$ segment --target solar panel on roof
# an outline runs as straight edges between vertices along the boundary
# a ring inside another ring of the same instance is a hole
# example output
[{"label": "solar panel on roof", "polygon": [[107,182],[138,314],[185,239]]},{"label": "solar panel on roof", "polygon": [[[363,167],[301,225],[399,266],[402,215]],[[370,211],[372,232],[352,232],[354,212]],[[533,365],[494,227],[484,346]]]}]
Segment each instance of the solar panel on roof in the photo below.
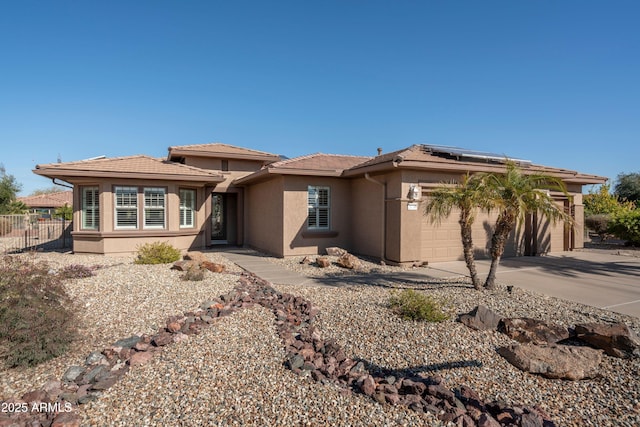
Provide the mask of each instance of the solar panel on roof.
[{"label": "solar panel on roof", "polygon": [[529,165],[533,163],[529,160],[511,158],[501,154],[486,152],[471,150],[455,147],[439,145],[431,145],[423,144],[422,146],[425,151],[437,155],[443,155],[453,157],[459,159],[468,159],[490,161],[502,163],[506,162],[508,160],[524,165]]}]

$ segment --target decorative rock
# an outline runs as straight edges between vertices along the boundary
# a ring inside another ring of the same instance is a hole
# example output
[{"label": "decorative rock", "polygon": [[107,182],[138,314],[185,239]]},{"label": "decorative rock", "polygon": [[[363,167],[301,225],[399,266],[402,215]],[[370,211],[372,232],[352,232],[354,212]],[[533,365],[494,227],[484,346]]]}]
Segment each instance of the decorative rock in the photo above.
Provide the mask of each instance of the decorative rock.
[{"label": "decorative rock", "polygon": [[360,266],[360,262],[358,258],[351,254],[347,253],[344,254],[337,259],[337,264],[344,268],[351,269],[355,269],[359,267]]},{"label": "decorative rock", "polygon": [[141,352],[147,351],[152,346],[148,343],[144,342],[140,341],[141,342],[136,343],[133,347],[136,351]]},{"label": "decorative rock", "polygon": [[21,398],[21,400],[28,403],[37,402],[49,402],[49,398],[47,394],[44,390],[38,389],[40,390],[35,390],[24,394]]},{"label": "decorative rock", "polygon": [[459,315],[458,321],[473,329],[480,330],[496,330],[501,319],[500,315],[494,312],[485,306],[479,305],[474,308],[470,313]]},{"label": "decorative rock", "polygon": [[523,344],[498,348],[498,353],[514,366],[523,371],[542,375],[547,378],[577,380],[595,377],[598,373],[602,355],[600,351],[585,347],[580,347],[556,345],[544,345]]},{"label": "decorative rock", "polygon": [[181,330],[182,326],[180,323],[176,322],[169,322],[166,328],[168,332],[175,333]]},{"label": "decorative rock", "polygon": [[202,262],[207,262],[209,261],[205,254],[201,252],[197,251],[191,251],[186,253],[183,257],[184,260],[197,262],[195,263],[200,264],[204,263]]},{"label": "decorative rock", "polygon": [[153,354],[151,352],[145,351],[140,351],[142,352],[137,352],[131,355],[131,356],[128,361],[129,365],[133,367],[134,366],[138,366],[143,365],[147,363],[153,358]]},{"label": "decorative rock", "polygon": [[159,333],[153,337],[152,342],[155,346],[159,347],[167,345],[173,342],[173,334],[172,334],[168,332],[161,332]]},{"label": "decorative rock", "polygon": [[584,324],[577,324],[575,327],[576,338],[577,338],[596,348],[604,350],[606,354],[614,357],[623,358],[640,357],[640,339],[636,333],[625,324],[619,323],[609,325],[593,323],[586,323]]},{"label": "decorative rock", "polygon": [[376,389],[376,385],[374,380],[372,376],[370,375],[366,375],[362,380],[360,387],[362,391],[365,395],[370,396],[370,397],[374,395]]},{"label": "decorative rock", "polygon": [[546,344],[554,344],[570,337],[568,329],[560,325],[548,324],[540,320],[529,318],[508,318],[501,320],[498,326],[498,330],[513,339],[521,343]]},{"label": "decorative rock", "polygon": [[136,335],[130,337],[116,341],[113,345],[114,347],[131,348],[137,344],[141,339],[141,337]]},{"label": "decorative rock", "polygon": [[106,357],[100,352],[94,351],[89,354],[85,360],[85,365],[88,366],[99,364],[100,364],[104,361],[106,361]]},{"label": "decorative rock", "polygon": [[308,265],[312,263],[313,262],[310,256],[305,256],[300,262],[300,264]]},{"label": "decorative rock", "polygon": [[67,382],[74,382],[77,378],[83,374],[85,370],[83,367],[79,366],[72,366],[67,369],[63,375],[62,380],[62,381]]},{"label": "decorative rock", "polygon": [[484,413],[478,418],[477,425],[479,427],[500,427],[500,423],[496,420],[490,414]]},{"label": "decorative rock", "polygon": [[200,267],[210,271],[214,273],[221,273],[225,271],[225,266],[221,264],[214,263],[209,261],[205,261],[200,264]]},{"label": "decorative rock", "polygon": [[345,250],[341,248],[337,247],[327,247],[326,250],[327,255],[330,256],[340,257],[345,255],[349,253]]},{"label": "decorative rock", "polygon": [[193,261],[188,261],[184,260],[182,261],[177,261],[173,264],[171,268],[172,270],[183,271],[187,271],[193,268],[199,268],[199,264],[197,262]]},{"label": "decorative rock", "polygon": [[321,268],[325,268],[330,266],[331,264],[331,263],[328,258],[324,257],[317,257],[316,260],[316,264]]},{"label": "decorative rock", "polygon": [[78,427],[81,425],[81,421],[79,415],[72,412],[61,412],[56,415],[51,424],[51,427]]}]

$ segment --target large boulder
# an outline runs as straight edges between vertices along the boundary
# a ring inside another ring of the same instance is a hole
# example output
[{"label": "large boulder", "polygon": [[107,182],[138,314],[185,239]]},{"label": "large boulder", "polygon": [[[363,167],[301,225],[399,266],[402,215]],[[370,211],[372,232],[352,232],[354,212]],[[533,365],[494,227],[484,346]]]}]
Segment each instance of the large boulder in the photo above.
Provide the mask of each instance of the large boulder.
[{"label": "large boulder", "polygon": [[341,248],[337,247],[329,247],[325,249],[328,256],[333,256],[340,257],[345,255],[349,252]]},{"label": "large boulder", "polygon": [[502,317],[484,305],[480,305],[475,307],[472,311],[466,314],[463,314],[458,317],[458,321],[475,330],[496,330]]},{"label": "large boulder", "polygon": [[554,344],[565,339],[569,338],[570,334],[568,329],[560,325],[552,324],[548,324],[540,320],[529,318],[507,318],[502,320],[498,326],[498,330],[513,339],[521,343],[546,344]]},{"label": "large boulder", "polygon": [[589,323],[575,325],[575,330],[576,338],[596,348],[604,350],[606,354],[614,357],[623,358],[640,357],[640,337],[624,323],[607,324]]},{"label": "large boulder", "polygon": [[360,265],[360,260],[355,256],[351,254],[347,253],[345,253],[345,254],[339,257],[336,261],[337,264],[344,268],[351,269],[355,269],[359,267]]},{"label": "large boulder", "polygon": [[517,344],[499,348],[498,353],[514,366],[523,371],[541,375],[547,378],[558,379],[578,380],[596,377],[599,372],[599,366],[602,359],[601,351],[586,347],[554,345]]}]

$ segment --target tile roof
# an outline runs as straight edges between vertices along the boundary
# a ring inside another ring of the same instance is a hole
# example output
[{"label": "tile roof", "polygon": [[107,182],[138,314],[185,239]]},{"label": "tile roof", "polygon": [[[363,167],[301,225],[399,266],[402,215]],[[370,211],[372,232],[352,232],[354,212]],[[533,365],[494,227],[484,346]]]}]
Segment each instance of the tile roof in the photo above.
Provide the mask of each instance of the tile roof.
[{"label": "tile roof", "polygon": [[[383,170],[393,166],[395,167],[434,170],[463,171],[499,171],[504,170],[504,161],[496,160],[500,156],[492,155],[483,158],[478,151],[470,156],[460,155],[459,156],[431,151],[432,146],[420,144],[375,157],[351,168],[344,173],[348,176],[354,176],[374,169]],[[536,173],[544,173],[560,177],[568,182],[581,183],[605,183],[608,178],[585,174],[570,170],[533,164],[527,161],[520,161],[523,168]],[[508,160],[508,155],[503,158]],[[518,159],[513,160],[518,163]]]},{"label": "tile roof", "polygon": [[53,207],[55,208],[64,206],[65,204],[69,205],[73,205],[73,191],[69,190],[70,191],[64,191],[21,197],[16,198],[29,207]]},{"label": "tile roof", "polygon": [[73,176],[84,177],[119,177],[178,180],[207,181],[221,181],[225,178],[219,173],[181,164],[144,155],[108,158],[98,158],[71,162],[37,165],[34,173],[41,175],[53,177]]},{"label": "tile roof", "polygon": [[185,154],[200,155],[214,157],[226,157],[253,158],[274,161],[280,160],[281,156],[276,154],[220,143],[207,143],[205,144],[199,144],[179,146],[172,146],[168,148],[169,152],[167,158],[171,158],[172,154]]},{"label": "tile roof", "polygon": [[354,166],[367,161],[371,157],[317,153],[284,160],[267,165],[258,171],[254,173],[238,179],[233,182],[237,184],[245,184],[266,178],[271,175],[286,174],[297,175],[330,176],[334,177],[341,176],[344,171]]},{"label": "tile roof", "polygon": [[301,169],[323,171],[342,171],[365,162],[372,157],[365,156],[342,155],[318,153],[311,154],[284,160],[270,164],[266,168],[277,169]]}]

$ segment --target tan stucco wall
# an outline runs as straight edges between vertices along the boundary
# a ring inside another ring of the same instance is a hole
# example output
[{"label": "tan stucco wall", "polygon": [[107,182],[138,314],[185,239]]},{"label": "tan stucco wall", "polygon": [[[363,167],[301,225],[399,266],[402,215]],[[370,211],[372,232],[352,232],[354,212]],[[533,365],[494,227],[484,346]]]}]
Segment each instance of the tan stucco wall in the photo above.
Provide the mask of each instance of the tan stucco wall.
[{"label": "tan stucco wall", "polygon": [[353,252],[382,259],[385,257],[383,245],[384,221],[385,193],[384,176],[376,176],[370,178],[382,183],[380,184],[374,183],[362,178],[355,179],[351,181],[351,196],[350,200],[351,212],[350,216],[351,244]]},{"label": "tan stucco wall", "polygon": [[[168,242],[180,250],[201,249],[207,245],[206,234],[200,230],[206,229],[205,224],[207,220],[206,205],[208,198],[208,193],[202,188],[197,188],[188,183],[171,183],[155,181],[109,180],[111,181],[77,183],[74,198],[74,217],[73,246],[74,252],[85,253],[123,254],[136,252],[139,245],[158,241]],[[122,230],[114,229],[114,201],[113,190],[114,186],[159,187],[166,188],[165,228],[160,230],[150,229],[144,229],[142,225],[142,203],[139,198],[138,229],[132,230]],[[81,230],[81,212],[82,206],[80,189],[86,185],[98,185],[100,189],[100,231]],[[195,227],[191,228],[179,228],[179,188],[190,188],[196,190],[196,204]]]},{"label": "tan stucco wall", "polygon": [[[322,254],[327,247],[337,246],[352,251],[351,244],[351,210],[352,206],[350,181],[344,179],[317,177],[284,176],[284,208],[285,214],[283,227],[284,241],[283,256]],[[330,228],[328,236],[324,231],[315,232],[307,230],[308,204],[308,185],[317,186],[325,186],[330,188]],[[366,207],[358,209],[357,217],[366,215]],[[335,236],[330,232],[338,232]]]},{"label": "tan stucco wall", "polygon": [[246,245],[271,254],[282,256],[283,252],[283,196],[284,182],[282,177],[276,177],[270,180],[254,184],[245,189],[244,207],[245,227],[244,241]]}]

